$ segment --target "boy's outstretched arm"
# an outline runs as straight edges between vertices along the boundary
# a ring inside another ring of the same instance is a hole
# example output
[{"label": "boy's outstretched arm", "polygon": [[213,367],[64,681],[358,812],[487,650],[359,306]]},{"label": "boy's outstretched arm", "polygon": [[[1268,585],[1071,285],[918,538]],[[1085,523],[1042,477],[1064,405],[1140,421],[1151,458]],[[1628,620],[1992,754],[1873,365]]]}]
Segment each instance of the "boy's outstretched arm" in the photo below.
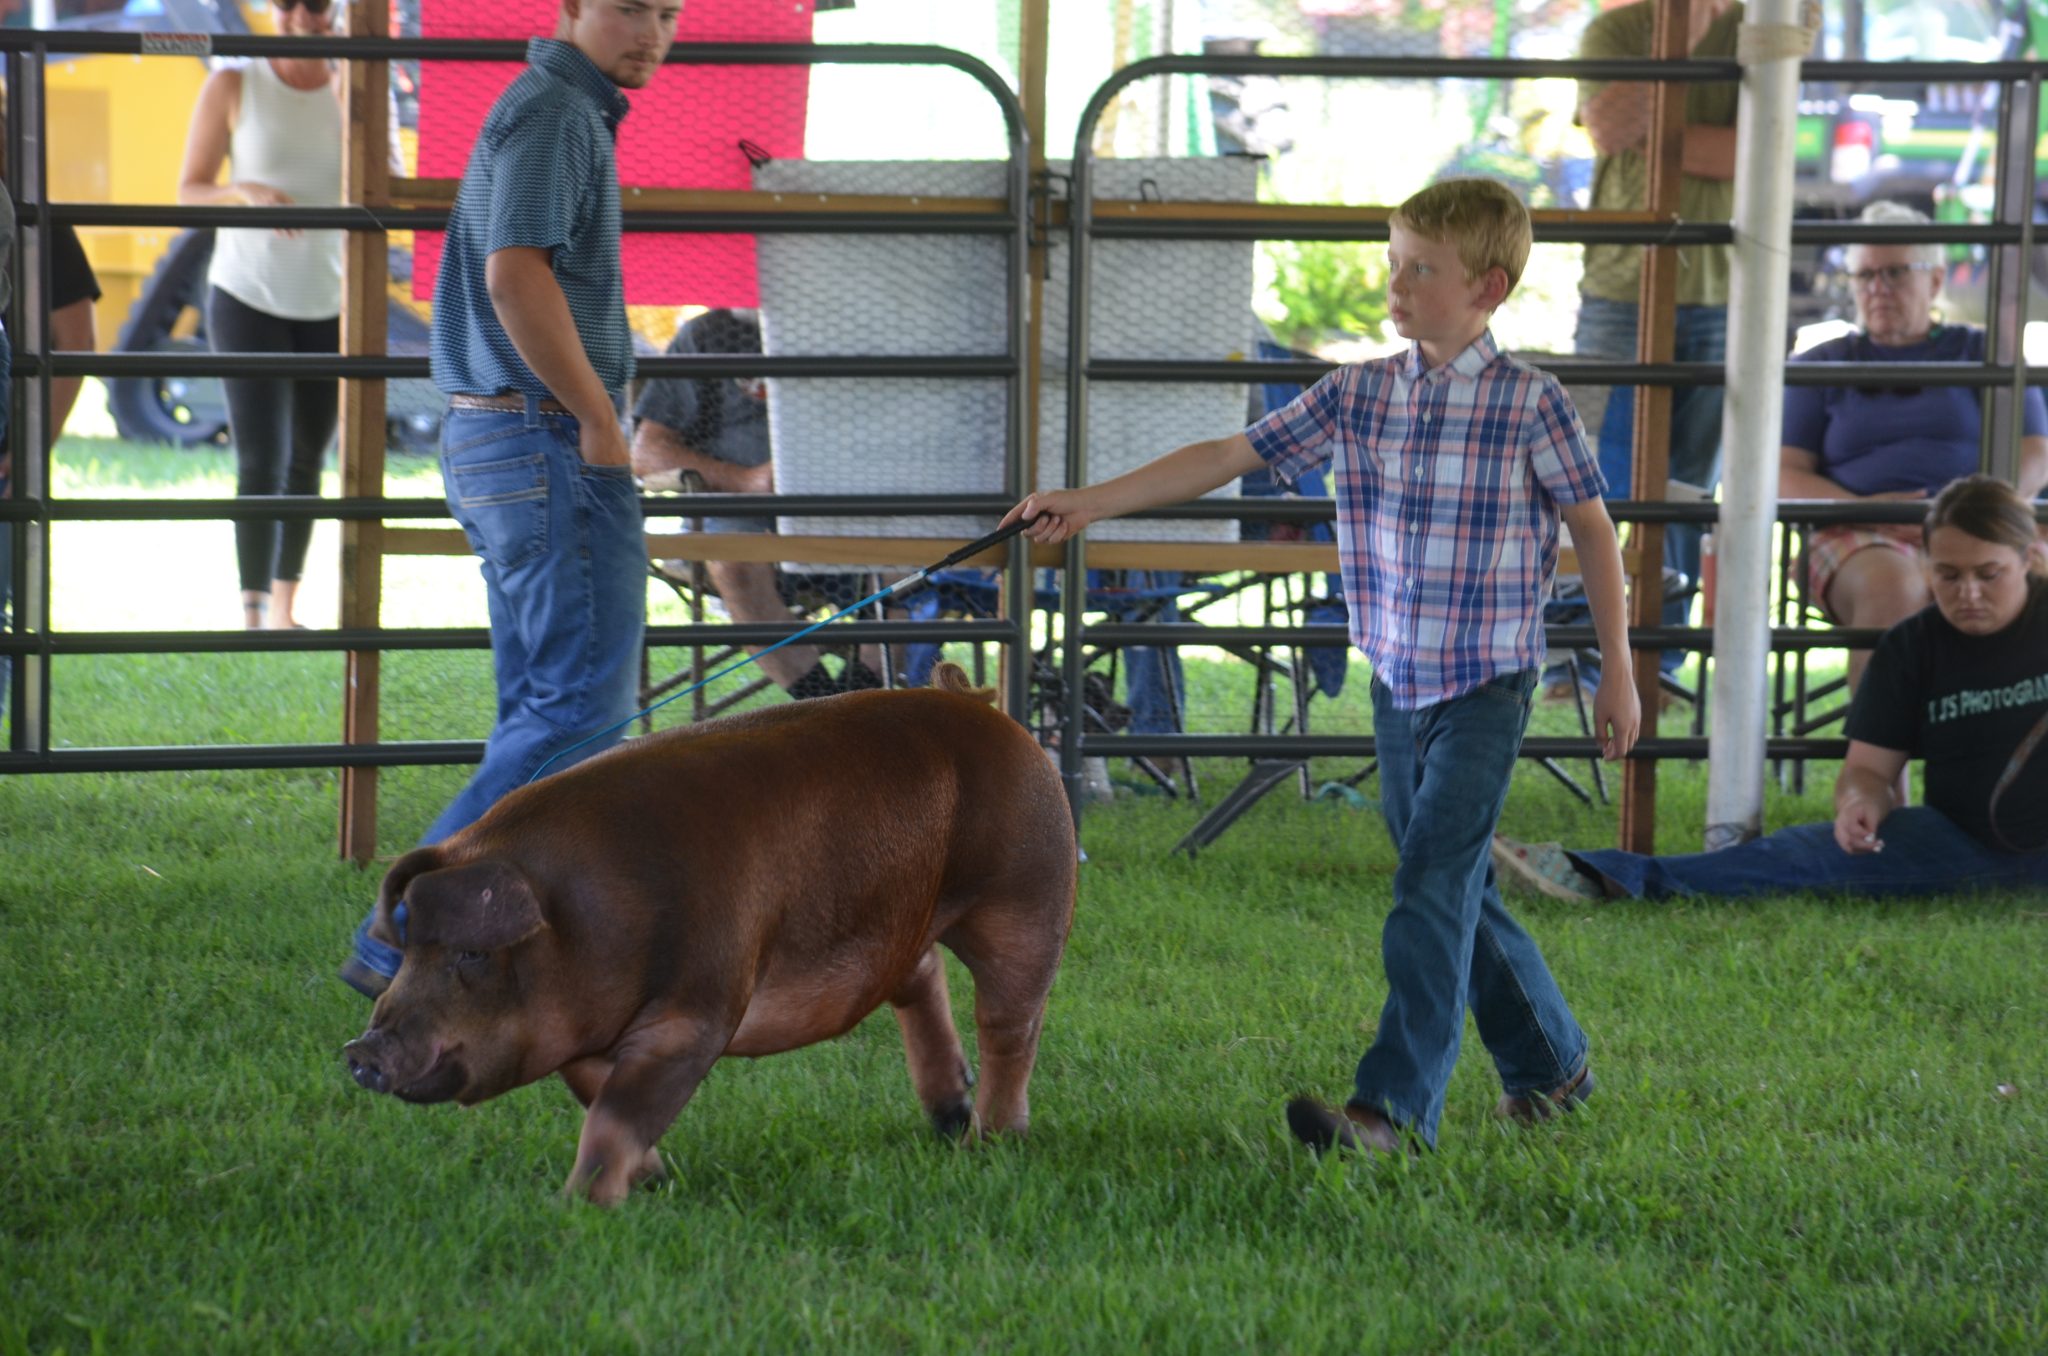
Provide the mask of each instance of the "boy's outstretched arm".
[{"label": "boy's outstretched arm", "polygon": [[1635,686],[1628,639],[1623,568],[1615,530],[1602,498],[1597,497],[1560,507],[1560,514],[1570,533],[1579,564],[1601,654],[1601,675],[1594,702],[1594,735],[1603,741],[1603,756],[1610,762],[1624,757],[1637,741],[1641,723],[1641,708]]},{"label": "boy's outstretched arm", "polygon": [[1037,513],[1040,519],[1025,531],[1033,541],[1058,544],[1095,521],[1139,510],[1187,502],[1265,465],[1242,432],[1225,438],[1189,444],[1115,478],[1085,487],[1031,494],[1002,519],[1002,526]]}]

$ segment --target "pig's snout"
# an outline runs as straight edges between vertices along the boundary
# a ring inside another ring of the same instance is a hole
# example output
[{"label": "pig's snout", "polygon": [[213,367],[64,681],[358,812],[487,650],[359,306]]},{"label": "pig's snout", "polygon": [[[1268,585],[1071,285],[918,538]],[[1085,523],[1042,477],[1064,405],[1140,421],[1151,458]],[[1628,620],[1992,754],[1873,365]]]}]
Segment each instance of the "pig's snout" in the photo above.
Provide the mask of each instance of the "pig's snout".
[{"label": "pig's snout", "polygon": [[381,1033],[373,1029],[344,1047],[343,1054],[353,1078],[361,1087],[376,1093],[389,1093],[391,1089],[391,1076],[383,1056]]},{"label": "pig's snout", "polygon": [[368,1091],[392,1095],[408,1102],[429,1103],[460,1098],[469,1084],[469,1075],[457,1052],[437,1040],[426,1049],[384,1028],[374,1027],[344,1047],[343,1056],[355,1081]]}]

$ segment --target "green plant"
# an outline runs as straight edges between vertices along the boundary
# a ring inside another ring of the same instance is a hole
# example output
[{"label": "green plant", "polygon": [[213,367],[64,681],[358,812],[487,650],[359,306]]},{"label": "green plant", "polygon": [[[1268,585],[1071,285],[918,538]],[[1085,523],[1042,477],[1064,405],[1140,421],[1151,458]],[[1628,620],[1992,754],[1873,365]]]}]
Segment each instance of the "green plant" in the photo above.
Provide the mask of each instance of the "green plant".
[{"label": "green plant", "polygon": [[1258,311],[1290,347],[1309,350],[1331,333],[1375,334],[1386,319],[1386,267],[1373,246],[1357,242],[1274,241],[1262,246],[1273,276]]}]

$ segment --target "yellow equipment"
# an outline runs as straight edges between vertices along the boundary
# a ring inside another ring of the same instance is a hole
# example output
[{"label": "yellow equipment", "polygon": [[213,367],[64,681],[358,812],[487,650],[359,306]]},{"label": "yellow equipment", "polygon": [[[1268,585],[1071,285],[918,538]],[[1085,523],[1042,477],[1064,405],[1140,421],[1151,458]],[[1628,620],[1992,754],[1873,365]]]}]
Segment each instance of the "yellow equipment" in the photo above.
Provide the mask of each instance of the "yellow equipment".
[{"label": "yellow equipment", "polygon": [[[130,56],[104,54],[53,59],[44,74],[47,102],[49,196],[53,201],[140,204],[174,203],[190,114],[209,69],[201,59],[187,56]],[[95,313],[102,346],[110,345],[138,299],[158,259],[179,232],[174,228],[80,227],[79,235],[104,291]],[[272,32],[268,5],[241,6],[248,31]]]}]

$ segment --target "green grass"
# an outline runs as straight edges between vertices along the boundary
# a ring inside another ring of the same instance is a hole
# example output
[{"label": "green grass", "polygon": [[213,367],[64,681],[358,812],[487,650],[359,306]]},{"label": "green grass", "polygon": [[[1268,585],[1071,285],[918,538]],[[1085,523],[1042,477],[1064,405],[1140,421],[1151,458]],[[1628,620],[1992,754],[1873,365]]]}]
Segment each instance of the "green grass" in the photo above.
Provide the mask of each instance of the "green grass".
[{"label": "green grass", "polygon": [[[665,1141],[676,1175],[612,1215],[556,1203],[579,1123],[567,1093],[549,1082],[471,1110],[408,1107],[353,1090],[336,1054],[364,1011],[329,975],[376,880],[330,859],[335,779],[324,773],[14,778],[0,781],[0,1140],[4,1350],[1040,1350],[2039,1350],[2044,1329],[2041,1141],[2048,1125],[2040,912],[2022,901],[1961,899],[1885,907],[1803,898],[1737,906],[1522,906],[1594,1039],[1602,1092],[1584,1113],[1535,1132],[1506,1131],[1486,1117],[1495,1092],[1476,1041],[1456,1072],[1440,1152],[1417,1164],[1316,1164],[1284,1138],[1278,1107],[1297,1088],[1341,1096],[1381,995],[1376,949],[1393,860],[1372,815],[1276,795],[1196,863],[1166,854],[1193,811],[1134,799],[1091,813],[1078,923],[1045,1033],[1030,1143],[962,1152],[931,1140],[911,1098],[893,1023],[880,1015],[839,1042],[755,1063],[721,1063]],[[1517,784],[1508,827],[1601,833],[1541,777]],[[391,817],[420,822],[446,792],[416,776],[389,789]],[[1676,771],[1666,800],[1672,833],[1697,820],[1698,777]]]},{"label": "green grass", "polygon": [[[470,1110],[409,1107],[353,1089],[337,1054],[365,1007],[330,977],[377,878],[333,860],[336,777],[325,771],[0,777],[0,1351],[1193,1351],[2036,1352],[2048,1344],[2044,926],[2039,899],[1963,897],[1885,906],[1806,896],[1732,905],[1520,905],[1592,1038],[1601,1092],[1584,1112],[1529,1132],[1490,1121],[1496,1087],[1474,1036],[1453,1080],[1440,1151],[1418,1162],[1317,1163],[1285,1137],[1279,1106],[1297,1089],[1341,1098],[1384,993],[1377,954],[1394,859],[1375,814],[1276,792],[1196,862],[1167,852],[1198,812],[1157,797],[1125,797],[1089,813],[1077,925],[1045,1028],[1029,1142],[961,1151],[931,1138],[912,1098],[893,1021],[877,1015],[840,1041],[758,1062],[722,1062],[664,1141],[674,1175],[612,1213],[558,1203],[580,1116],[552,1081]],[[262,740],[302,737],[296,698],[324,702],[334,660],[271,678],[223,666],[198,693],[151,659],[101,676],[107,701],[80,704],[67,727],[81,743],[123,742],[155,715]],[[1608,841],[1613,812],[1584,810],[1533,767],[1513,787],[1503,827],[1526,836]],[[405,769],[383,776],[386,841],[409,842],[460,782],[461,769]],[[393,700],[424,738],[487,713],[488,691],[452,694],[423,669]],[[1665,842],[1697,841],[1704,769],[1667,764],[1659,810]],[[1774,824],[1825,813],[1819,791],[1770,800]],[[952,992],[971,1047],[971,985],[956,967]],[[1238,765],[1200,763],[1212,802]]]}]

